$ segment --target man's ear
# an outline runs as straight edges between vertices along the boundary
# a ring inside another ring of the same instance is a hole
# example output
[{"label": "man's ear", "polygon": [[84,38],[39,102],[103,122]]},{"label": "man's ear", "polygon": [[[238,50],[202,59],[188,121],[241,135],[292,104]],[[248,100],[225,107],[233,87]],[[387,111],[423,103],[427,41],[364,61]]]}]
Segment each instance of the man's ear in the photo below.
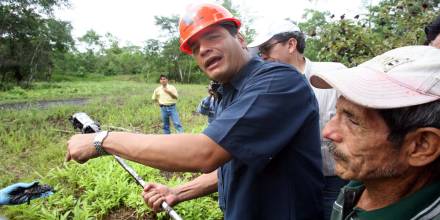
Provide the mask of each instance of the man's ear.
[{"label": "man's ear", "polygon": [[245,39],[243,35],[239,32],[238,34],[237,32],[237,36],[236,34],[238,41],[239,39],[240,44],[242,47],[243,48],[247,48],[247,44]]},{"label": "man's ear", "polygon": [[291,38],[286,42],[288,43],[288,47],[289,53],[293,54],[296,50],[297,52],[297,40],[295,38]]},{"label": "man's ear", "polygon": [[423,128],[420,128],[408,133],[405,138],[404,146],[407,150],[408,156],[408,163],[412,166],[418,167],[425,166],[430,163],[431,163],[440,157],[440,129],[431,127],[427,127]]}]

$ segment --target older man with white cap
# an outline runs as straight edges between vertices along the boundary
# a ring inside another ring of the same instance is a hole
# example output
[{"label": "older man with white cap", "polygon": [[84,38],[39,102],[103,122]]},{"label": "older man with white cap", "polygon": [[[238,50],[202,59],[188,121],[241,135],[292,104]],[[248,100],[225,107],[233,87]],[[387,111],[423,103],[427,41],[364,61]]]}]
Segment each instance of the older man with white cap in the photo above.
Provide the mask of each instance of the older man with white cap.
[{"label": "older man with white cap", "polygon": [[316,73],[311,78],[312,85],[319,88],[335,88],[341,95],[338,100],[336,114],[324,128],[323,135],[334,143],[331,149],[336,161],[336,173],[341,177],[352,181],[342,189],[333,207],[332,220],[345,219],[440,219],[440,56],[440,50],[427,46],[408,46],[389,51],[353,68],[329,72]]},{"label": "older man with white cap", "polygon": [[[303,73],[309,82],[311,74],[318,72],[326,72],[332,70],[347,68],[342,64],[333,62],[312,62],[303,55],[305,48],[305,36],[295,24],[286,20],[281,20],[269,24],[269,26],[256,31],[258,32],[255,40],[248,45],[252,51],[257,51],[262,58],[269,61],[275,61],[289,64],[296,68],[299,72]],[[337,197],[341,188],[348,182],[335,175],[334,168],[334,161],[333,157],[330,153],[328,147],[330,142],[321,136],[321,150],[323,165],[323,172],[325,177],[324,182],[323,199],[324,215],[324,219],[329,220],[333,204]],[[319,107],[320,123],[320,131],[331,118],[335,113],[335,107],[337,95],[335,90],[321,89],[313,88]]]}]

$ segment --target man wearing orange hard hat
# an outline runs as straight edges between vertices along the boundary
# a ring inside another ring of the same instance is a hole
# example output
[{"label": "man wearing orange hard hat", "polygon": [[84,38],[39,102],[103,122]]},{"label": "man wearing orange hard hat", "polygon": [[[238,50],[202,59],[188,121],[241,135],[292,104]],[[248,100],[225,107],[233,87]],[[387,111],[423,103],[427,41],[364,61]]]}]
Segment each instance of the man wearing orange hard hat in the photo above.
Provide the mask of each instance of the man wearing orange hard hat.
[{"label": "man wearing orange hard hat", "polygon": [[172,189],[159,184],[147,184],[144,189],[143,196],[146,203],[156,211],[160,210],[161,203],[165,201],[171,205],[218,191],[220,208],[224,211],[224,219],[322,219],[322,195],[323,179],[320,146],[319,119],[317,102],[311,89],[303,75],[289,65],[278,63],[267,63],[260,59],[249,54],[243,37],[238,31],[242,23],[223,7],[213,4],[199,4],[188,7],[186,13],[180,18],[179,25],[181,49],[184,53],[192,55],[199,66],[208,77],[222,84],[219,90],[221,97],[216,111],[215,118],[201,134],[148,135],[119,132],[111,132],[94,147],[93,142],[95,134],[74,135],[69,141],[67,158],[82,162],[100,155],[96,152],[107,152],[163,170],[201,172],[205,173],[192,181]]}]

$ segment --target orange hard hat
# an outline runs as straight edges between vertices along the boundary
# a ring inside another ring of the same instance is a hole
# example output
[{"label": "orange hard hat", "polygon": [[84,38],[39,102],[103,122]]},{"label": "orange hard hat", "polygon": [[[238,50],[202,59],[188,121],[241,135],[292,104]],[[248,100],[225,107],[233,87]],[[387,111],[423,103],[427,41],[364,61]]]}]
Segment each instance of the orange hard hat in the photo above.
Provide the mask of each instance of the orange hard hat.
[{"label": "orange hard hat", "polygon": [[195,35],[209,26],[220,23],[227,22],[231,22],[235,24],[237,28],[240,28],[241,24],[240,20],[234,17],[228,10],[223,7],[219,5],[208,3],[201,4],[193,5],[188,6],[185,14],[181,17],[179,21],[180,43],[180,50],[185,53],[192,54],[192,51],[188,43],[188,40]]}]

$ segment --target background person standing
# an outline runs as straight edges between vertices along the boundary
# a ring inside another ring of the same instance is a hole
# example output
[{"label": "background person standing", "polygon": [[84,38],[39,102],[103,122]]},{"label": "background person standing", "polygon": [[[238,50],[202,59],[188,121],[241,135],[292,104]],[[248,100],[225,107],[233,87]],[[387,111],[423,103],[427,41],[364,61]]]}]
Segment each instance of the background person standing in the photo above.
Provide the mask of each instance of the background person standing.
[{"label": "background person standing", "polygon": [[213,81],[211,81],[208,87],[208,91],[209,95],[201,100],[201,101],[197,108],[197,112],[208,117],[208,123],[210,123],[214,120],[215,116],[217,105],[220,99],[219,94],[217,90],[219,88],[220,84],[220,83]]},{"label": "background person standing", "polygon": [[163,123],[163,130],[164,134],[170,134],[170,117],[178,134],[183,132],[183,128],[180,121],[177,110],[176,105],[178,94],[176,88],[173,86],[168,84],[168,78],[164,75],[160,75],[160,82],[161,86],[157,87],[153,92],[152,99],[156,101],[159,105],[161,110],[161,116]]}]

